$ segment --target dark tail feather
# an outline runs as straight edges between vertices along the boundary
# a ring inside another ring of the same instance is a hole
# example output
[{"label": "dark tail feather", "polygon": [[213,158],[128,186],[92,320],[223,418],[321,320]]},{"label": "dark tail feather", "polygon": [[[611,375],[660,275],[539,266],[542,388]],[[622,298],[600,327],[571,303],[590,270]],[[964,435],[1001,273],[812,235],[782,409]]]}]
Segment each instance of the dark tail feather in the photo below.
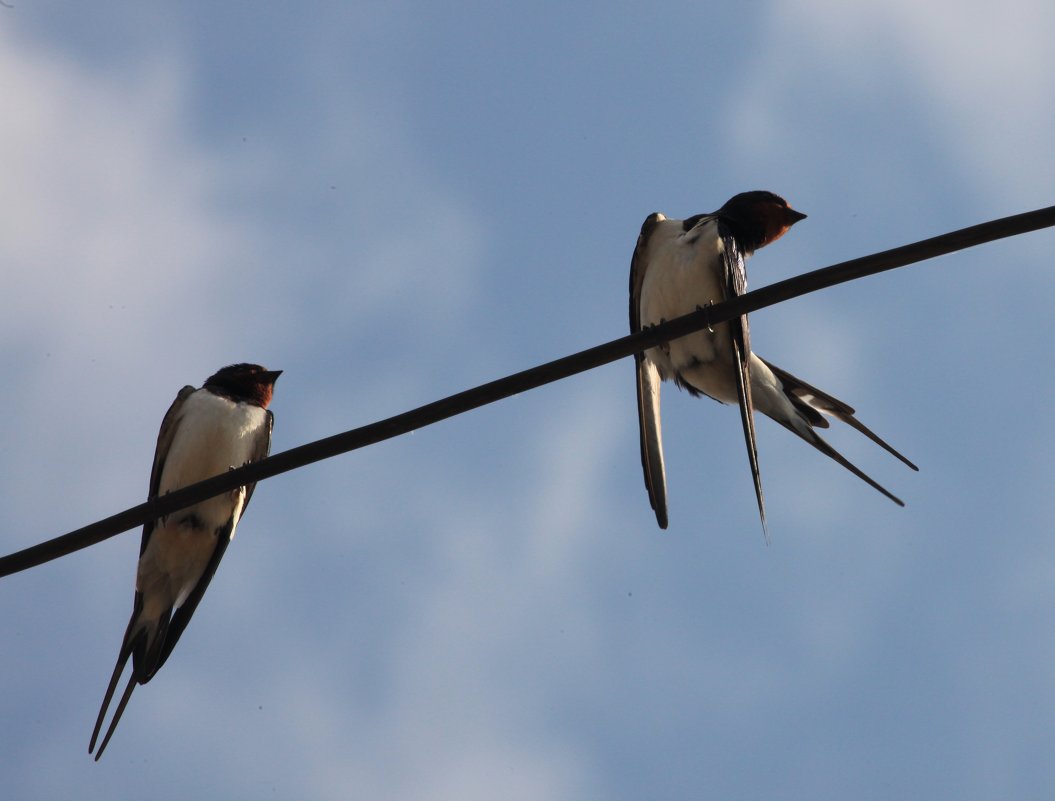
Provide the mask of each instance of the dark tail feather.
[{"label": "dark tail feather", "polygon": [[[134,672],[130,676],[124,692],[122,696],[99,749],[95,754],[95,762],[100,759],[108,744],[119,722],[132,693],[136,685],[136,677]],[[96,725],[96,729],[92,739],[92,746],[94,746],[95,738],[98,733],[99,728],[102,718],[100,714],[100,718]],[[106,699],[107,705],[112,695],[112,685]],[[89,750],[91,754],[92,747]]]},{"label": "dark tail feather", "polygon": [[827,427],[827,423],[817,412],[827,413],[854,428],[912,469],[918,471],[918,467],[857,419],[854,408],[842,401],[763,359],[763,361],[782,383],[787,394],[812,424],[821,427]]},{"label": "dark tail feather", "polygon": [[[89,754],[93,752],[107,711],[112,699],[118,682],[130,658],[135,653],[130,679],[99,750],[95,755],[96,762],[105,748],[127,703],[135,684],[143,674],[137,667],[137,663],[142,661],[144,650],[149,639],[147,630],[140,619],[142,608],[142,596],[136,593],[133,609],[122,643],[116,664],[101,705],[89,745]],[[162,634],[168,618],[164,618],[161,622]],[[155,635],[155,643],[159,639]],[[153,650],[157,650],[157,644]]]},{"label": "dark tail feather", "polygon": [[94,750],[96,742],[107,710],[111,701],[119,679],[126,665],[132,649],[123,644],[110,681],[105,694],[90,741],[89,750],[90,755]]},{"label": "dark tail feather", "polygon": [[738,366],[737,375],[737,385],[739,405],[751,472],[764,536],[768,544],[769,538],[766,522],[764,500],[758,461],[749,368],[750,351],[746,347],[743,351],[734,339],[734,349]]},{"label": "dark tail feather", "polygon": [[848,470],[901,507],[905,506],[904,502],[854,465],[815,432],[811,428],[807,436],[789,425],[784,424],[788,429]]},{"label": "dark tail feather", "polygon": [[835,414],[836,417],[860,432],[901,461],[907,466],[913,470],[918,472],[919,468],[912,462],[882,439],[856,418],[853,414],[847,415]]}]

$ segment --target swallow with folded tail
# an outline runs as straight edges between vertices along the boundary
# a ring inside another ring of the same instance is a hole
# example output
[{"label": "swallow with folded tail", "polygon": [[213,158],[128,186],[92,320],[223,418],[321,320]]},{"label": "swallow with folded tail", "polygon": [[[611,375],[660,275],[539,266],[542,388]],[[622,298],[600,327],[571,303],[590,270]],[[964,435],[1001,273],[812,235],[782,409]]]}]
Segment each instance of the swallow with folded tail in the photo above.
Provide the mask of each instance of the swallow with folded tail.
[{"label": "swallow with folded tail", "polygon": [[[147,683],[165,663],[200,602],[252,496],[256,484],[247,485],[145,523],[137,571],[133,609],[88,747],[98,761],[106,748],[136,685]],[[188,385],[180,391],[162,421],[150,480],[149,499],[157,497],[268,456],[274,416],[268,409],[280,371],[270,371],[256,364],[238,364],[221,368],[198,389]],[[120,678],[130,657],[132,661],[131,675],[97,752],[95,746],[107,711]]]}]

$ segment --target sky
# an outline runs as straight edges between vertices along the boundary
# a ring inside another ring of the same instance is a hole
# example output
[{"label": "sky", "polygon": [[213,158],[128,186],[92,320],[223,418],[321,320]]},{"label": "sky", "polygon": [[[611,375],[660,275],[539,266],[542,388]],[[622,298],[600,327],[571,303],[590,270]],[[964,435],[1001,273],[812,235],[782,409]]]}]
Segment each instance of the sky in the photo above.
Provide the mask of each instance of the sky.
[{"label": "sky", "polygon": [[[131,608],[138,530],[0,581],[0,752],[10,798],[609,799],[1044,798],[1055,784],[1055,539],[1055,424],[1051,419],[1054,280],[1051,230],[991,244],[796,299],[751,315],[755,351],[858,408],[859,417],[921,467],[915,474],[849,428],[834,423],[828,440],[907,503],[902,510],[767,419],[757,424],[771,544],[762,538],[736,410],[664,387],[663,408],[671,525],[657,530],[640,474],[632,360],[621,361],[393,440],[261,483],[206,597],[163,671],[136,692],[102,761],[90,760],[87,744]],[[380,419],[501,376],[626,334],[629,261],[642,220],[655,210],[677,218],[715,209],[739,190],[775,190],[810,217],[748,263],[751,287],[1055,201],[1055,8],[1049,2],[911,2],[579,3],[64,4],[15,0],[0,7],[0,154],[0,411],[0,545],[6,554],[144,501],[159,422],[179,389],[241,360],[285,370],[276,387],[274,453]]]}]

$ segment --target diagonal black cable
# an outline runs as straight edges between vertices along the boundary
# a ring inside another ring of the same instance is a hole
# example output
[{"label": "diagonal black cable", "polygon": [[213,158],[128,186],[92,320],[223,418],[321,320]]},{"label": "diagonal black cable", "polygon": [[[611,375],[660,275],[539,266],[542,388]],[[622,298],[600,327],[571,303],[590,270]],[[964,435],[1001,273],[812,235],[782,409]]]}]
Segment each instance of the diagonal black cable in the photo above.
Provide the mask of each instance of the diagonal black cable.
[{"label": "diagonal black cable", "polygon": [[1055,205],[965,228],[929,239],[841,263],[785,280],[645,330],[470,389],[375,423],[305,444],[159,497],[59,537],[0,558],[0,578],[77,551],[139,525],[224,492],[360,448],[392,438],[514,395],[594,368],[738,316],[821,289],[999,239],[1055,226]]}]

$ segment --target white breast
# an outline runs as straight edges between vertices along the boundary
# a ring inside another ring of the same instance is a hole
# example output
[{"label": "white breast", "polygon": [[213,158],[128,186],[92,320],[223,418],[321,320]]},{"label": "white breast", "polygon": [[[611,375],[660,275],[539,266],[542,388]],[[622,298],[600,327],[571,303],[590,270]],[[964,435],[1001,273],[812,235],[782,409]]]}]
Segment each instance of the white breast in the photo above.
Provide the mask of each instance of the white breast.
[{"label": "white breast", "polygon": [[[183,405],[158,488],[159,495],[166,493],[242,465],[251,458],[256,448],[261,427],[266,424],[266,411],[258,406],[235,402],[200,389],[189,396]],[[221,502],[226,511],[217,516],[208,514],[208,504],[215,504],[220,498],[191,507],[204,521],[222,525],[229,513],[230,502]]]},{"label": "white breast", "polygon": [[[664,220],[657,223],[651,234],[646,255],[648,267],[642,284],[639,310],[642,327],[671,320],[725,299],[721,245],[715,220],[709,220],[688,232],[683,231],[682,220]],[[727,327],[715,326],[715,333],[705,330],[670,342],[668,348],[653,348],[646,355],[657,364],[664,378],[669,379],[673,373],[691,364],[712,362],[718,355],[730,349]]]},{"label": "white breast", "polygon": [[[184,401],[159,482],[158,493],[162,495],[242,465],[254,455],[262,426],[266,425],[266,411],[257,406],[234,402],[199,389]],[[233,517],[236,525],[244,505],[244,492],[240,490],[221,495],[172,514],[157,523],[138,565],[137,589],[144,594],[145,616],[151,617],[182,603],[201,576],[216,546],[216,532]],[[200,528],[182,523],[190,513],[204,526]]]}]

